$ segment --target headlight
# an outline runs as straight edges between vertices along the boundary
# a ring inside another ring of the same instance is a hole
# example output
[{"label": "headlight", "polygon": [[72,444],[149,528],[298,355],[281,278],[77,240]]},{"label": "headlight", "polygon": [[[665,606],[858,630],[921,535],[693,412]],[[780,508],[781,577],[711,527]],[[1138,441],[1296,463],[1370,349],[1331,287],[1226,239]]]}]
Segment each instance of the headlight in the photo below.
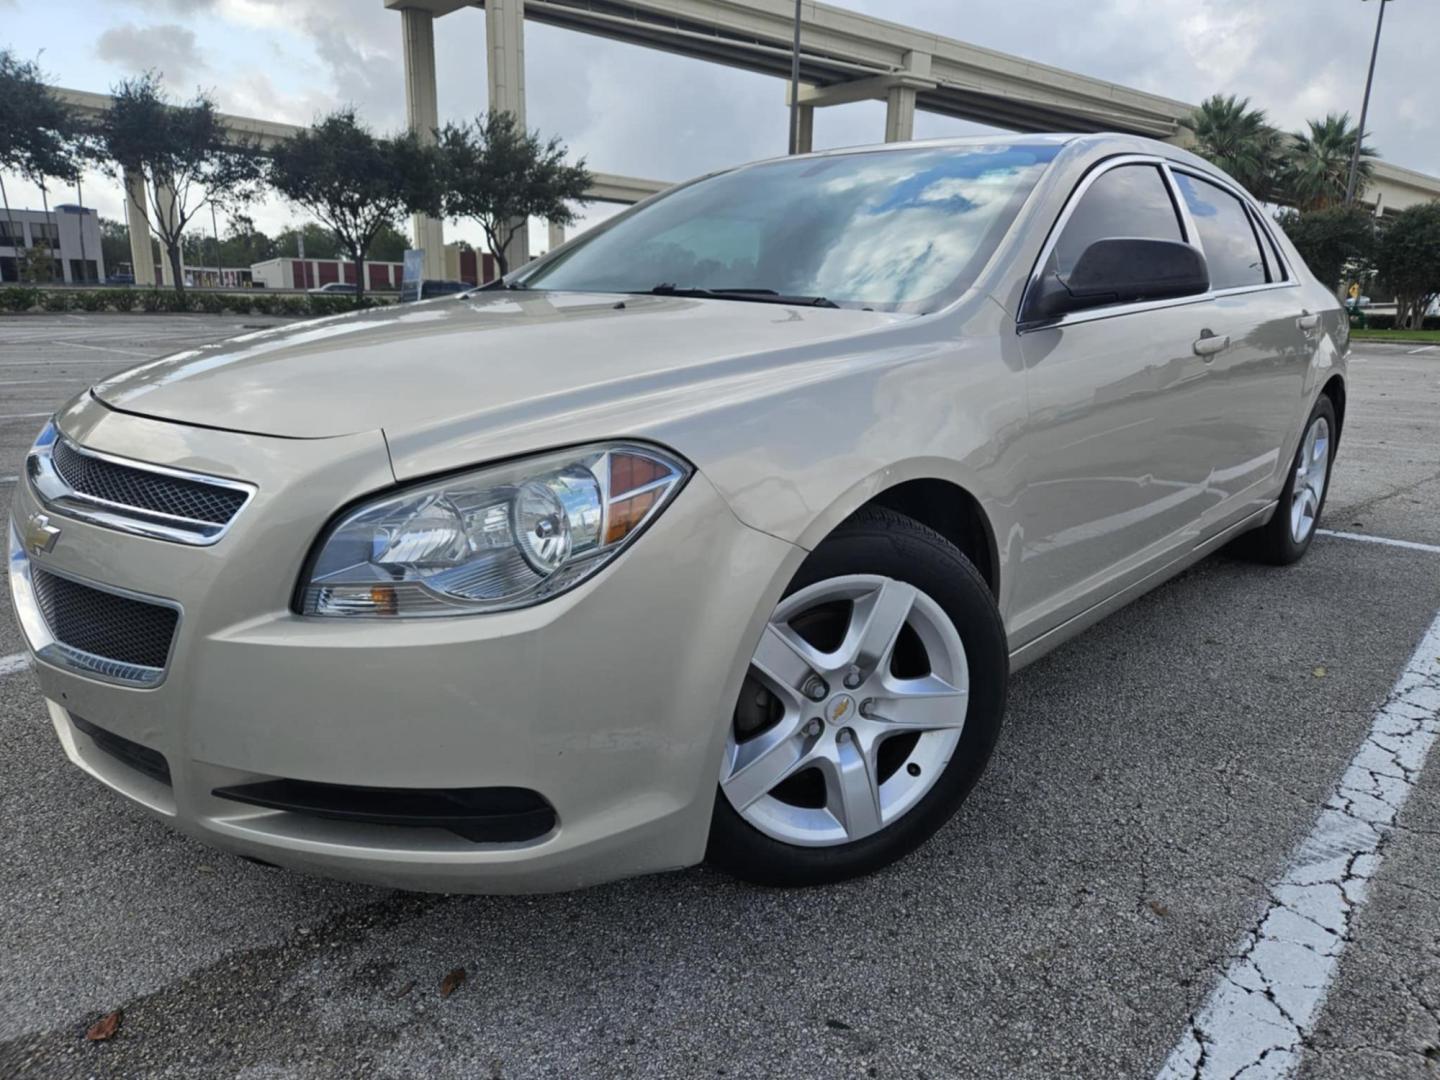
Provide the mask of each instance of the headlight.
[{"label": "headlight", "polygon": [[326,534],[302,591],[301,613],[328,616],[440,616],[504,610],[536,604],[575,586],[614,558],[675,495],[691,470],[687,463],[652,448],[623,444],[607,444],[565,451],[483,469],[422,485],[369,503],[344,515]]}]

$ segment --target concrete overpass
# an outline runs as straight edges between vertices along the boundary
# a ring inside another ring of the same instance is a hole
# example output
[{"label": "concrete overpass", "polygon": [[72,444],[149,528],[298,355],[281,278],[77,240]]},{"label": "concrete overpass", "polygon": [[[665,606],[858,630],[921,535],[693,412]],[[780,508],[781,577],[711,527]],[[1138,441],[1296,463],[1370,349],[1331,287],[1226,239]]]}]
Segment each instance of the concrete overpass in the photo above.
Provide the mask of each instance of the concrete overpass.
[{"label": "concrete overpass", "polygon": [[[811,149],[814,109],[862,100],[886,102],[885,141],[912,139],[917,108],[1013,131],[1120,131],[1183,143],[1189,135],[1178,124],[1195,106],[812,0],[802,0],[801,14],[800,150]],[[793,0],[384,0],[385,6],[400,11],[406,71],[406,98],[411,124],[421,131],[436,126],[433,21],[468,7],[484,7],[486,55],[490,108],[509,110],[524,122],[524,21],[528,20],[785,79],[787,101],[795,17]],[[1440,197],[1440,179],[1379,161],[1365,201],[1393,211]],[[512,252],[512,266],[523,260],[527,252]]]},{"label": "concrete overpass", "polygon": [[[1188,134],[1178,124],[1195,106],[812,0],[803,0],[801,33],[800,150],[811,149],[814,109],[870,99],[886,102],[885,141],[905,141],[912,137],[917,108],[1014,131],[1120,131],[1184,143]],[[433,21],[468,7],[484,8],[488,103],[525,121],[524,22],[528,20],[785,79],[788,100],[794,9],[792,0],[383,0],[401,16],[407,123],[423,135],[438,126]],[[1381,160],[1364,200],[1378,209],[1396,211],[1440,197],[1440,180]],[[133,262],[138,284],[155,281],[145,202],[138,177],[125,177]],[[633,204],[671,183],[596,172],[591,200]],[[295,135],[296,125],[225,114],[222,120],[233,135],[268,145]],[[444,277],[444,234],[441,222],[418,215],[413,222],[415,246],[426,249],[426,276]],[[108,95],[55,88],[56,94],[81,113],[93,116],[110,106]],[[508,253],[513,266],[528,258],[528,237],[522,229]],[[552,246],[564,236],[552,227]]]}]

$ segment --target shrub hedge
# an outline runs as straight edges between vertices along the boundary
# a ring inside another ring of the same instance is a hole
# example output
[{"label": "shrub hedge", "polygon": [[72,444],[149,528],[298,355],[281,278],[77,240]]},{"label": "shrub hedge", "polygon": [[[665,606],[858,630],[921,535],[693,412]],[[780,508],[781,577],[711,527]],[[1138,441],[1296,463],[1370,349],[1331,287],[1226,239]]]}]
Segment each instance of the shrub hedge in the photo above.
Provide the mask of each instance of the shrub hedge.
[{"label": "shrub hedge", "polygon": [[[236,292],[212,292],[190,291],[182,294],[166,289],[138,289],[123,287],[87,290],[67,289],[47,289],[25,286],[0,287],[0,312],[23,312],[37,309],[49,312],[80,311],[151,312],[178,313],[182,312],[252,314],[310,317],[339,314],[356,309],[356,297],[344,295],[269,293],[259,289]],[[365,296],[359,306],[372,307],[393,303],[394,299]]]},{"label": "shrub hedge", "polygon": [[[1381,330],[1389,330],[1396,329],[1396,317],[1391,314],[1372,314],[1366,311],[1366,329]],[[1440,316],[1427,316],[1423,321],[1421,329],[1430,330],[1440,330]]]}]

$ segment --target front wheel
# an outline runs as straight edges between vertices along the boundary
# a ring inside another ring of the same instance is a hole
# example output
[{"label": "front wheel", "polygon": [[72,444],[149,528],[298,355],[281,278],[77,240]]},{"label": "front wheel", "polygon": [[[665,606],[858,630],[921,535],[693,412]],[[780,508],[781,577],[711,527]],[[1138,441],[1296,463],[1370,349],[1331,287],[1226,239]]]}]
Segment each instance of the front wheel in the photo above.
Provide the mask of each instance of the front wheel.
[{"label": "front wheel", "polygon": [[926,840],[955,813],[984,769],[999,732],[1005,701],[1009,657],[1003,625],[989,588],[970,562],[940,535],[899,513],[872,508],[848,520],[807,559],[765,627],[740,694],[727,739],[707,857],[712,863],[746,880],[773,885],[817,885],[864,874],[897,860]]}]

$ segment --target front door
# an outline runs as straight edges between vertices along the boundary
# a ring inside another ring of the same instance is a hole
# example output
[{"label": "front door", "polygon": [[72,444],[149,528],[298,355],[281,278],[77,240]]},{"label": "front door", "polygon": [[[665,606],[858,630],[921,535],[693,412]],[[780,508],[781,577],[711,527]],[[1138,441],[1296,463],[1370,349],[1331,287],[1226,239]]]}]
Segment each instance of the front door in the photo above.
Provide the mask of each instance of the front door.
[{"label": "front door", "polygon": [[[1023,441],[1028,482],[1020,496],[1023,567],[1017,575],[1011,622],[1015,636],[1025,639],[1042,633],[1150,572],[1175,551],[1194,545],[1200,522],[1218,498],[1209,488],[1208,365],[1195,346],[1213,319],[1213,301],[1205,296],[1181,300],[1101,307],[1067,315],[1056,322],[1020,332],[1029,400],[1029,423]],[[1117,237],[1185,240],[1181,216],[1158,164],[1130,161],[1091,175],[1059,223],[1060,231],[1044,268],[1064,278],[1081,252],[1096,240]]]}]

